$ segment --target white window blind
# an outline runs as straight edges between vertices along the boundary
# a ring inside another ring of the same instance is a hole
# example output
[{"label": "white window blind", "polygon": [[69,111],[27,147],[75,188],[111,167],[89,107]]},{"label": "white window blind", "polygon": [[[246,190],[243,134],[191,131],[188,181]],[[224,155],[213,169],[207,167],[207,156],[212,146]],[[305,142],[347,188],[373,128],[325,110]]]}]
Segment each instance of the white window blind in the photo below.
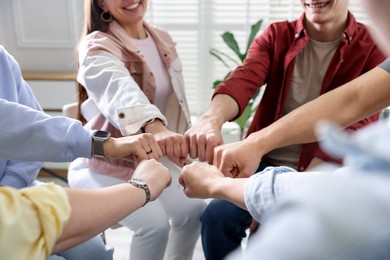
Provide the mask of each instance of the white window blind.
[{"label": "white window blind", "polygon": [[[222,39],[221,34],[226,31],[233,32],[242,52],[245,48],[251,25],[259,19],[263,19],[262,30],[271,23],[276,21],[291,20],[299,18],[302,12],[299,0],[183,0],[150,0],[146,20],[152,24],[164,28],[170,33],[177,45],[177,49],[183,65],[183,73],[186,86],[186,92],[191,112],[195,117],[203,113],[210,101],[213,90],[211,85],[215,80],[223,78],[229,70],[219,61],[208,53],[211,46],[234,57]],[[367,19],[357,0],[350,0],[350,9],[359,22],[367,22]]]}]

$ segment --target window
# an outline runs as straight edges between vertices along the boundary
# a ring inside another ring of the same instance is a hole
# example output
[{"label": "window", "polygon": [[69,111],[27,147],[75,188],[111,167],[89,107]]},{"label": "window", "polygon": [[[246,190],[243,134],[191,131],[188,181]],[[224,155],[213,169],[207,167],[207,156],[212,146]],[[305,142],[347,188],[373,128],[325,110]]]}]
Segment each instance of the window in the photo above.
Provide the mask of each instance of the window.
[{"label": "window", "polygon": [[[255,23],[258,19],[263,19],[262,30],[271,22],[296,19],[301,15],[302,11],[299,0],[184,0],[149,0],[149,8],[146,18],[149,23],[166,29],[177,43],[177,49],[183,65],[183,73],[186,86],[186,92],[191,112],[195,116],[200,115],[206,108],[210,101],[212,93],[212,84],[215,80],[223,78],[229,70],[208,53],[212,46],[220,50],[228,51],[220,36],[224,31],[231,31],[235,36],[241,49],[245,48],[251,24]],[[366,22],[367,20],[357,0],[350,0],[350,9],[359,21]]]}]

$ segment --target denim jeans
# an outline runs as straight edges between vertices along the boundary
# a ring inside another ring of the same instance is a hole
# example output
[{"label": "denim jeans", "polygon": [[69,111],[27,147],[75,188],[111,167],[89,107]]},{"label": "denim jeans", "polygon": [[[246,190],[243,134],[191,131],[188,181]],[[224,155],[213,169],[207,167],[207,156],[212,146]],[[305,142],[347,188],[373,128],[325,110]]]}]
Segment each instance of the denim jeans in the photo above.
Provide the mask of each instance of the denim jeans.
[{"label": "denim jeans", "polygon": [[[245,210],[244,210],[232,203],[224,200],[214,199],[208,205],[201,218],[201,234],[202,244],[206,260],[222,260],[231,252],[238,248],[241,244],[242,240],[246,235],[246,230],[249,228],[252,221],[252,216]],[[256,172],[261,171],[270,165],[263,161],[262,160]]]},{"label": "denim jeans", "polygon": [[98,235],[76,246],[66,250],[60,252],[47,258],[47,260],[105,260],[113,260],[113,249],[111,246],[105,245],[100,235]]}]

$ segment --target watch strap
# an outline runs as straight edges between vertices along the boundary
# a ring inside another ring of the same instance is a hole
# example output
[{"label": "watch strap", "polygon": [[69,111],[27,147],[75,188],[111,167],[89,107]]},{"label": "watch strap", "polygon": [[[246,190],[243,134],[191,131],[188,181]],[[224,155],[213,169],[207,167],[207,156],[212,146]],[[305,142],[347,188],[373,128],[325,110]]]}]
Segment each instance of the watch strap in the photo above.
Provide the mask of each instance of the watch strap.
[{"label": "watch strap", "polygon": [[100,157],[104,157],[105,154],[104,153],[103,143],[111,136],[110,132],[98,130],[92,134],[92,155],[95,156]]},{"label": "watch strap", "polygon": [[148,203],[151,199],[151,195],[150,190],[146,182],[141,179],[135,178],[131,178],[133,179],[128,180],[128,184],[129,183],[134,186],[138,188],[140,188],[144,190],[145,192],[146,198],[145,202],[142,206],[142,207]]},{"label": "watch strap", "polygon": [[104,157],[103,142],[104,141],[99,140],[95,140],[94,138],[93,143],[93,148],[92,146],[93,155],[99,157]]}]

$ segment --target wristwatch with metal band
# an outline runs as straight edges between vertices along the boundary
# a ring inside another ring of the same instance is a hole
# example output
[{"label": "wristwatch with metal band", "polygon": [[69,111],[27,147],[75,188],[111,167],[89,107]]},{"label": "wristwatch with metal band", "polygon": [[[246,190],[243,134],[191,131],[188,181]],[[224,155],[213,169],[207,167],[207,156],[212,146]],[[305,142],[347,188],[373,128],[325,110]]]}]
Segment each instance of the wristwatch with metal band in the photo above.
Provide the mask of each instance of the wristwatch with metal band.
[{"label": "wristwatch with metal band", "polygon": [[100,157],[104,157],[104,153],[103,146],[104,141],[108,139],[110,136],[111,135],[110,132],[97,130],[99,131],[95,131],[92,135],[92,141],[93,139],[92,146],[92,155],[95,156]]},{"label": "wristwatch with metal band", "polygon": [[146,200],[143,206],[148,203],[151,199],[151,196],[149,188],[146,182],[141,179],[135,178],[131,178],[133,179],[128,180],[128,184],[129,183],[134,186],[138,188],[140,188],[144,190],[146,195]]}]

